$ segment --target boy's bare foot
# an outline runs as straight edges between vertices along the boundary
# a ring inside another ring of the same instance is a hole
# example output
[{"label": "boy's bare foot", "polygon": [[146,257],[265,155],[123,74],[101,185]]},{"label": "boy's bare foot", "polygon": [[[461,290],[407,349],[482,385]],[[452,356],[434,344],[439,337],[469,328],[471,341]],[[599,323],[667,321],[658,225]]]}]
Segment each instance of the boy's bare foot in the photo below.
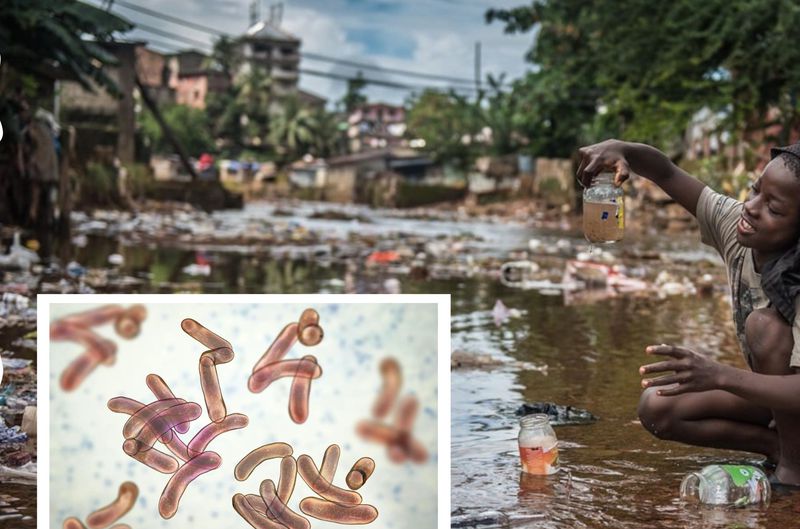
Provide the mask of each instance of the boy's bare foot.
[{"label": "boy's bare foot", "polygon": [[778,465],[770,480],[773,485],[779,485],[800,487],[800,469],[789,468],[785,465],[778,464]]}]

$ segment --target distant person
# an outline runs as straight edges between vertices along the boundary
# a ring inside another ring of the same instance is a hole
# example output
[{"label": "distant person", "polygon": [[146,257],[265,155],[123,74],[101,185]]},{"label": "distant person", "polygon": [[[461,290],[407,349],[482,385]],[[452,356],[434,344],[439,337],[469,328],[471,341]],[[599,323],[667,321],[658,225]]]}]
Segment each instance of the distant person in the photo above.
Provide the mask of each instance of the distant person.
[{"label": "distant person", "polygon": [[634,172],[654,182],[698,220],[702,241],[718,250],[726,265],[732,296],[733,318],[739,343],[751,370],[737,368],[717,362],[687,348],[665,344],[646,347],[647,353],[662,356],[663,360],[639,368],[641,376],[669,373],[658,378],[644,378],[638,413],[642,425],[658,438],[702,446],[747,451],[766,455],[768,466],[776,465],[770,479],[775,484],[800,486],[800,326],[797,295],[800,287],[800,144],[772,149],[770,161],[743,203],[716,192],[675,165],[662,152],[648,145],[609,140],[579,149],[582,159],[576,176],[587,186],[592,177],[602,171],[615,171],[615,184],[620,185]]},{"label": "distant person", "polygon": [[28,223],[34,227],[39,246],[39,254],[45,262],[49,263],[52,252],[53,231],[59,179],[59,165],[58,152],[60,146],[54,124],[46,112],[37,112],[35,116],[29,120],[22,133],[22,148],[24,164],[24,170],[30,185],[30,208],[28,214]]}]

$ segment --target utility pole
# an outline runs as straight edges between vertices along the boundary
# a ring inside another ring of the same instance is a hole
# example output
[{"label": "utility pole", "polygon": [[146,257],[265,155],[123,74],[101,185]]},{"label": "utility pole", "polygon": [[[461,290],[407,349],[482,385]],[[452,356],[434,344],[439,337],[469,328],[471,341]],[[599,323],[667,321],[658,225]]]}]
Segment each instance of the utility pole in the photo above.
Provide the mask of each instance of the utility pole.
[{"label": "utility pole", "polygon": [[474,64],[475,72],[475,82],[476,92],[479,92],[481,88],[481,42],[477,41],[475,44]]},{"label": "utility pole", "polygon": [[258,22],[260,18],[260,7],[259,0],[253,0],[250,5],[249,8],[250,27],[254,26]]}]

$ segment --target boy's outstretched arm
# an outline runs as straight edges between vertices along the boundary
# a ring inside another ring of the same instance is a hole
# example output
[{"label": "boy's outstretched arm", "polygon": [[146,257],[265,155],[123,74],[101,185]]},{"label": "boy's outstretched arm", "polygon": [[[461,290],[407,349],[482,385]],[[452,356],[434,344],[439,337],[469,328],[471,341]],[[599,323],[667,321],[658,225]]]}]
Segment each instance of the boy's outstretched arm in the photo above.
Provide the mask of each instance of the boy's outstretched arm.
[{"label": "boy's outstretched arm", "polygon": [[673,373],[656,378],[649,378],[642,381],[643,387],[659,387],[659,394],[667,396],[718,389],[724,390],[748,400],[755,404],[769,409],[800,413],[800,373],[784,375],[771,375],[761,374],[719,363],[687,348],[663,344],[646,348],[649,354],[664,356],[665,360],[640,367],[641,376],[669,372]]},{"label": "boy's outstretched arm", "polygon": [[593,176],[601,172],[607,171],[615,173],[615,185],[619,186],[628,178],[631,171],[654,182],[679,204],[696,217],[696,204],[705,185],[701,182],[672,163],[666,155],[657,149],[646,144],[624,142],[614,139],[580,148],[581,162],[577,172],[577,177],[584,186],[588,186]]}]

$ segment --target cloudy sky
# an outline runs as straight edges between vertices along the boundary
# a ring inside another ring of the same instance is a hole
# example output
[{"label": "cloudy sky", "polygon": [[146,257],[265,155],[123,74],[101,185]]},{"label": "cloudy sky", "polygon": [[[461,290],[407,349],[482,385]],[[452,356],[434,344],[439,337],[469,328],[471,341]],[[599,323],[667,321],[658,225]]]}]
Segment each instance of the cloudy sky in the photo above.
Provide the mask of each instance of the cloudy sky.
[{"label": "cloudy sky", "polygon": [[[379,68],[399,69],[469,80],[474,79],[475,42],[481,41],[482,76],[506,74],[506,80],[518,77],[530,67],[523,59],[532,42],[532,35],[505,35],[501,23],[485,24],[484,13],[490,7],[515,7],[528,4],[530,0],[285,0],[281,28],[302,39],[302,52],[362,63]],[[165,51],[188,47],[209,49],[214,35],[173,22],[169,16],[234,35],[242,34],[249,25],[249,0],[115,0],[113,9],[133,22],[147,26],[130,33],[132,37],[150,41],[157,50]],[[300,87],[336,102],[343,95],[346,85],[345,81],[301,73]],[[447,87],[447,82],[363,68],[365,78],[419,88],[427,86]],[[301,68],[339,76],[352,76],[359,68],[302,57]],[[370,100],[400,103],[410,95],[410,89],[369,86],[366,92]],[[262,18],[268,18],[273,0],[262,0]],[[131,6],[163,13],[166,17],[157,17],[135,10]],[[87,0],[99,5],[102,0]]]}]

